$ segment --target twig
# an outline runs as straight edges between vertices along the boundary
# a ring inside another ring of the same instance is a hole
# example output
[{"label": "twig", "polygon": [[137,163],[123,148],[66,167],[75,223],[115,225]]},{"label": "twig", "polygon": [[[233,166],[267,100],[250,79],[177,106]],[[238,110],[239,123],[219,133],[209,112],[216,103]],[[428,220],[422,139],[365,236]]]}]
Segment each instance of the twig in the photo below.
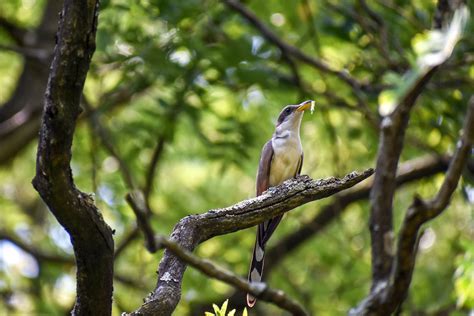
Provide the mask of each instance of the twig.
[{"label": "twig", "polygon": [[262,35],[269,41],[278,47],[281,51],[286,53],[309,65],[310,65],[319,70],[335,76],[339,78],[355,90],[360,91],[361,86],[364,86],[344,71],[339,71],[332,68],[329,65],[322,61],[314,58],[304,53],[297,48],[283,41],[265,25],[249,10],[240,2],[233,0],[222,0],[227,6],[237,12],[250,23],[259,30]]},{"label": "twig", "polygon": [[131,172],[126,163],[122,158],[115,146],[112,142],[111,138],[107,130],[103,126],[99,119],[97,111],[93,110],[91,105],[90,105],[85,96],[83,96],[83,104],[87,112],[86,114],[89,119],[89,123],[91,128],[99,138],[104,147],[107,151],[118,163],[120,172],[125,183],[129,190],[135,190],[136,188],[135,181]]},{"label": "twig", "polygon": [[275,290],[269,287],[265,283],[251,284],[245,279],[223,268],[216,265],[210,261],[205,259],[201,259],[194,255],[190,252],[182,248],[176,243],[161,236],[157,237],[157,243],[164,245],[169,250],[177,257],[191,266],[211,277],[222,281],[232,286],[245,292],[253,294],[256,297],[262,300],[270,302],[291,313],[294,315],[309,315],[300,304],[290,298],[281,290]]},{"label": "twig", "polygon": [[390,54],[391,49],[389,43],[389,35],[384,21],[382,17],[372,9],[369,6],[365,0],[358,0],[358,3],[363,11],[367,14],[371,21],[373,21],[375,25],[370,28],[366,23],[365,17],[357,16],[357,21],[361,26],[368,34],[375,33],[378,35],[378,38],[374,38],[375,45],[380,53],[388,63],[391,69],[399,70],[403,67],[399,63],[392,58]]},{"label": "twig", "polygon": [[145,200],[144,196],[142,192],[138,190],[127,194],[126,199],[127,203],[130,205],[136,216],[137,220],[138,228],[143,231],[145,242],[145,246],[150,253],[153,253],[157,251],[153,228],[151,226],[149,219],[150,212]]},{"label": "twig", "polygon": [[163,151],[164,151],[164,147],[166,142],[164,137],[160,137],[158,140],[153,152],[148,169],[146,176],[145,186],[143,190],[144,196],[145,196],[145,200],[148,201],[153,185],[153,181],[155,177],[157,167],[162,157]]},{"label": "twig", "polygon": [[[91,128],[99,138],[105,148],[117,161],[124,181],[129,191],[126,195],[126,200],[136,216],[138,229],[142,230],[144,236],[146,249],[152,253],[157,251],[154,238],[154,233],[149,220],[152,213],[144,196],[143,192],[136,187],[136,182],[132,174],[125,161],[121,157],[115,146],[112,142],[107,130],[104,128],[99,120],[97,111],[93,111],[91,107],[84,97],[84,102],[83,102],[88,112],[89,121]],[[132,236],[132,239],[136,238],[138,236]]]},{"label": "twig", "polygon": [[[374,173],[371,168],[361,173],[354,172],[341,179],[333,178],[318,180],[312,180],[307,175],[286,181],[281,185],[270,189],[259,197],[244,201],[223,209],[212,210],[202,214],[188,216],[180,220],[175,227],[170,238],[181,247],[192,252],[197,245],[212,237],[230,233],[256,225],[266,220],[289,211],[294,208],[309,202],[327,197],[350,187],[362,181]],[[158,284],[156,288],[146,301],[135,313],[147,315],[171,315],[180,299],[182,277],[186,268],[186,264],[178,259],[175,255],[166,250],[163,258],[160,263]]]},{"label": "twig", "polygon": [[121,256],[124,251],[131,243],[133,241],[139,236],[139,231],[140,231],[138,227],[134,227],[133,229],[126,234],[116,248],[114,256],[114,260],[116,260]]}]

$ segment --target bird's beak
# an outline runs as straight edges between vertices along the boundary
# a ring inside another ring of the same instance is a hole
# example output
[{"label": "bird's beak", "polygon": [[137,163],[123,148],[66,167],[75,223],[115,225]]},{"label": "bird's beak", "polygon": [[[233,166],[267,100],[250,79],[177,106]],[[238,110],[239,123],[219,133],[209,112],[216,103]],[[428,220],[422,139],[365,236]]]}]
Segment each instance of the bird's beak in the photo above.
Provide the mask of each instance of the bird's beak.
[{"label": "bird's beak", "polygon": [[300,112],[304,111],[308,109],[310,109],[312,102],[315,102],[312,100],[309,100],[302,102],[296,110]]}]

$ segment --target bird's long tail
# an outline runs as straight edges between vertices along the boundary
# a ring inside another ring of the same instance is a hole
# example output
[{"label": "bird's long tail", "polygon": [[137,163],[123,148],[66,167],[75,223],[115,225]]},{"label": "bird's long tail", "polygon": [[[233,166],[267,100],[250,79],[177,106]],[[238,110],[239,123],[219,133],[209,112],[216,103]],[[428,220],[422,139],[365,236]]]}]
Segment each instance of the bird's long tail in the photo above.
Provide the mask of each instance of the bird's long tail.
[{"label": "bird's long tail", "polygon": [[[282,215],[273,218],[258,225],[256,240],[255,245],[253,250],[253,254],[250,266],[248,278],[248,282],[261,282],[263,273],[265,251],[265,247],[266,243],[269,239],[275,230],[282,218]],[[251,295],[252,294],[247,294],[247,305],[252,308],[256,302],[256,298]]]}]

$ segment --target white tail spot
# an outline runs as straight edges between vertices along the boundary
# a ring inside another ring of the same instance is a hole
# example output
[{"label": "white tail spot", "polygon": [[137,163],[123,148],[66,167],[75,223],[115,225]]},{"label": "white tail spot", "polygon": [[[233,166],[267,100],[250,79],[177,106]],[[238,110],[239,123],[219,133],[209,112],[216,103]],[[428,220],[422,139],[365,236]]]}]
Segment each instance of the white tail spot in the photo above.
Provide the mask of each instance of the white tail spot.
[{"label": "white tail spot", "polygon": [[261,276],[259,272],[258,272],[256,268],[254,268],[251,273],[250,280],[251,278],[251,282],[260,282],[261,280]]},{"label": "white tail spot", "polygon": [[261,249],[259,245],[256,245],[255,253],[255,257],[258,262],[261,262],[262,261],[264,256],[264,252],[262,248]]}]

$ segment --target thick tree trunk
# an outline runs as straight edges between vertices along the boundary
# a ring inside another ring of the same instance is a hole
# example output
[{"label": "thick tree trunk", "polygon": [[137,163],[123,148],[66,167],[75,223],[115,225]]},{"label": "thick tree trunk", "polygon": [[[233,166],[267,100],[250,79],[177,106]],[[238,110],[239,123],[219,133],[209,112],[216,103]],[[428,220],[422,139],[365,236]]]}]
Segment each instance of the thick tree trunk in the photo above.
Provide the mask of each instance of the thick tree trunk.
[{"label": "thick tree trunk", "polygon": [[75,187],[70,166],[72,142],[77,118],[80,112],[80,100],[86,76],[95,47],[95,36],[97,24],[98,8],[98,0],[65,0],[61,16],[52,66],[47,87],[37,157],[37,169],[33,184],[58,221],[69,233],[76,257],[77,271],[77,297],[73,313],[77,315],[110,315],[112,306],[113,252],[114,245],[111,230],[103,220],[101,215],[88,195],[80,191]]}]

